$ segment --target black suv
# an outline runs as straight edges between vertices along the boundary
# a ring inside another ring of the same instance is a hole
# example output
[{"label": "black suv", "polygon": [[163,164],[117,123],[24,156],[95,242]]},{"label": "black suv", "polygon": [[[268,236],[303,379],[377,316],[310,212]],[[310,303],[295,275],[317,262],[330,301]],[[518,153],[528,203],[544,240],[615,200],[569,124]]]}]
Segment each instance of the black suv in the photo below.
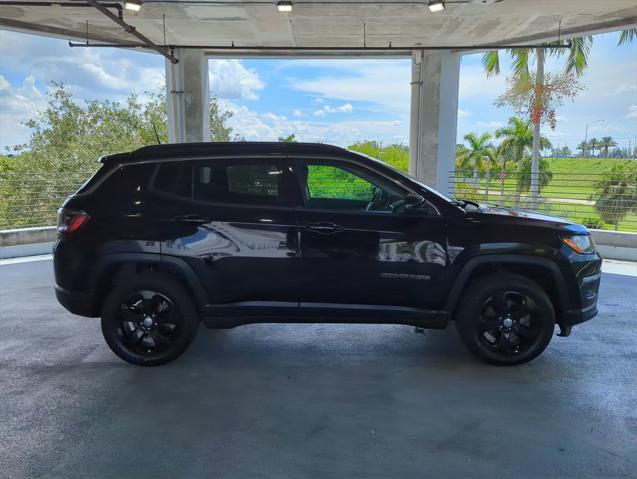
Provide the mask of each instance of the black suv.
[{"label": "black suv", "polygon": [[157,365],[176,359],[190,344],[201,320],[210,328],[227,328],[255,322],[303,322],[398,323],[424,328],[445,328],[452,318],[464,343],[483,361],[510,366],[532,360],[546,348],[558,323],[562,337],[569,334],[572,326],[596,316],[601,259],[586,228],[562,219],[450,199],[378,160],[333,146],[319,144],[246,142],[158,145],[101,158],[102,167],[59,211],[59,239],[53,251],[57,298],[71,313],[100,318],[107,345],[122,359],[138,365]]}]

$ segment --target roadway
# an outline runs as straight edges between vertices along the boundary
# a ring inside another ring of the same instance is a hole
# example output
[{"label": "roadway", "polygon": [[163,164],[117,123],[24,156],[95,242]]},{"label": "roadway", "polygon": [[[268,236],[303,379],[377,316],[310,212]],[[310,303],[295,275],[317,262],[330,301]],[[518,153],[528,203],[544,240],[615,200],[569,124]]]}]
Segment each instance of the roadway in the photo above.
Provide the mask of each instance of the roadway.
[{"label": "roadway", "polygon": [[0,476],[11,478],[286,478],[420,478],[424,477],[557,478],[637,477],[637,276],[603,274],[599,317],[574,329],[571,338],[555,338],[545,353],[532,363],[514,368],[498,368],[479,363],[461,346],[453,328],[416,335],[410,327],[345,325],[253,325],[222,331],[200,330],[190,350],[177,362],[153,369],[128,365],[114,356],[102,340],[98,320],[75,317],[58,305],[53,294],[50,260],[0,266]]}]

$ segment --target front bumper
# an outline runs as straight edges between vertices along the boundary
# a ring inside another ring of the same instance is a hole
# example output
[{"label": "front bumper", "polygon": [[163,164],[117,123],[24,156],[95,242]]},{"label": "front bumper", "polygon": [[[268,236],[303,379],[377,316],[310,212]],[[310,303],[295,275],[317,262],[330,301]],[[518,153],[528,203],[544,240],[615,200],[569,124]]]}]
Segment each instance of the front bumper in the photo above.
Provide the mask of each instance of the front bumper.
[{"label": "front bumper", "polygon": [[63,288],[56,284],[55,289],[56,298],[61,305],[70,312],[77,315],[89,317],[96,317],[100,315],[94,310],[94,296],[91,291],[71,291]]},{"label": "front bumper", "polygon": [[572,310],[564,311],[558,321],[561,331],[559,336],[568,336],[573,325],[579,324],[589,320],[596,316],[598,312],[597,305],[598,293],[601,277],[601,270],[584,277],[581,281],[579,291],[582,308]]}]

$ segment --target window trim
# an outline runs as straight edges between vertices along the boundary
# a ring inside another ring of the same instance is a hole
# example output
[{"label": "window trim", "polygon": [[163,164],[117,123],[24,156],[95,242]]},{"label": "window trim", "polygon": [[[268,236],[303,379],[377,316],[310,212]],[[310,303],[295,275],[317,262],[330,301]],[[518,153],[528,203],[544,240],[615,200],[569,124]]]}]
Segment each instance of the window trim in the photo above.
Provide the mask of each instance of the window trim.
[{"label": "window trim", "polygon": [[[412,187],[389,176],[368,165],[361,164],[360,160],[334,155],[297,154],[277,153],[278,154],[258,155],[253,154],[249,155],[197,155],[168,158],[135,160],[128,162],[121,162],[113,165],[112,169],[108,172],[86,191],[74,196],[87,196],[91,194],[116,171],[120,168],[140,164],[154,164],[158,168],[163,163],[172,162],[241,159],[247,159],[278,160],[286,162],[287,167],[292,168],[292,172],[286,172],[284,176],[288,178],[293,177],[292,182],[289,186],[296,190],[296,194],[287,194],[285,204],[280,206],[261,205],[260,208],[269,208],[279,210],[295,210],[337,212],[343,210],[311,209],[305,208],[299,185],[299,179],[296,164],[296,160],[306,159],[311,160],[326,160],[349,163],[362,168],[367,169],[402,188],[406,189],[412,193],[424,196],[427,204],[436,212],[437,216],[444,216],[438,206],[427,197],[431,194],[427,191],[417,191]],[[254,205],[239,205],[231,203],[220,203],[206,202],[162,192],[153,188],[155,172],[147,186],[148,191],[173,198],[205,204],[216,204],[221,206],[254,207]],[[398,213],[393,216],[403,216],[416,217],[412,214]],[[379,213],[363,211],[358,213],[370,214]]]}]

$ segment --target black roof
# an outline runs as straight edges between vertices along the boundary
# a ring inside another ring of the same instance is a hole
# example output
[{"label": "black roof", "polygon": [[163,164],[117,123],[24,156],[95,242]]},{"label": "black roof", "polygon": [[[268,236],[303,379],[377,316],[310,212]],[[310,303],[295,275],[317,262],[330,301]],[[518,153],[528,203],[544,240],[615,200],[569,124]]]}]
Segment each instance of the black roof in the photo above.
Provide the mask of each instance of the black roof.
[{"label": "black roof", "polygon": [[284,142],[208,142],[204,143],[177,143],[146,146],[128,153],[119,153],[101,157],[102,163],[122,163],[144,159],[186,158],[207,156],[238,155],[283,155],[306,154],[342,155],[352,156],[351,152],[340,147],[332,145],[316,143]]}]

